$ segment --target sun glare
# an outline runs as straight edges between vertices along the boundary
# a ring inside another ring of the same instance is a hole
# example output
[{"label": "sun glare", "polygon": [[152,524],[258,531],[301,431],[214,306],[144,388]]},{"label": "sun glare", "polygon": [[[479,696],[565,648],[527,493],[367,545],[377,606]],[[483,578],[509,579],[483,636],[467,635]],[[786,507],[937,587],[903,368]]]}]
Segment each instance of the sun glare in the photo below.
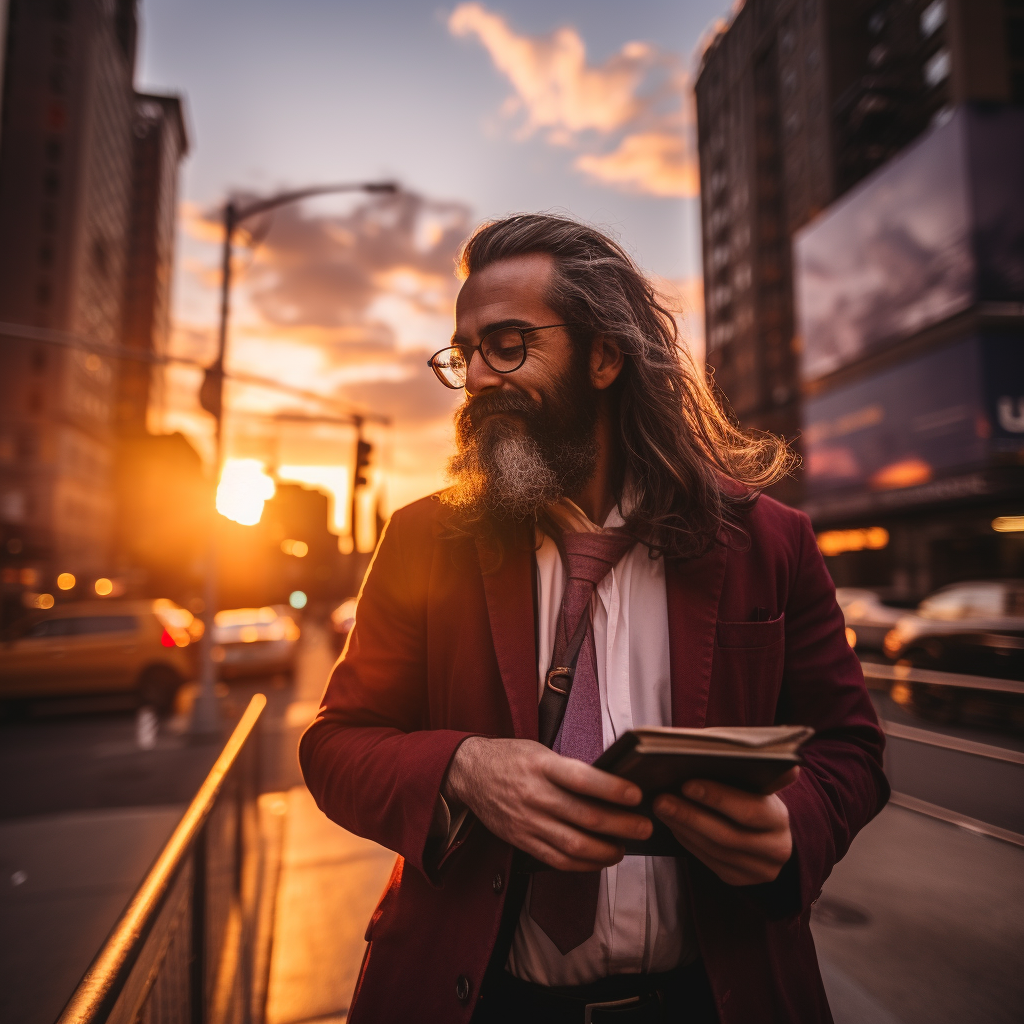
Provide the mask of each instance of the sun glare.
[{"label": "sun glare", "polygon": [[226,461],[217,491],[216,504],[217,511],[225,517],[243,525],[255,525],[259,523],[265,502],[274,496],[276,489],[273,479],[265,473],[262,463],[254,459],[232,459]]}]

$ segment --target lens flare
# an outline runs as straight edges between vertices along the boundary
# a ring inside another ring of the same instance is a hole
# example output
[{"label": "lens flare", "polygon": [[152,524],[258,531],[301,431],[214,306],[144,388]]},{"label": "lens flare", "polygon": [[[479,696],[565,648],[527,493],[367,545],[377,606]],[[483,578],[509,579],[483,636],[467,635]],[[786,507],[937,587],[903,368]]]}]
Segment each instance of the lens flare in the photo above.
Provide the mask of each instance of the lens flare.
[{"label": "lens flare", "polygon": [[273,479],[265,473],[262,463],[254,459],[228,460],[225,464],[216,497],[216,508],[220,514],[240,524],[252,526],[259,523],[265,502],[274,496],[276,489]]}]

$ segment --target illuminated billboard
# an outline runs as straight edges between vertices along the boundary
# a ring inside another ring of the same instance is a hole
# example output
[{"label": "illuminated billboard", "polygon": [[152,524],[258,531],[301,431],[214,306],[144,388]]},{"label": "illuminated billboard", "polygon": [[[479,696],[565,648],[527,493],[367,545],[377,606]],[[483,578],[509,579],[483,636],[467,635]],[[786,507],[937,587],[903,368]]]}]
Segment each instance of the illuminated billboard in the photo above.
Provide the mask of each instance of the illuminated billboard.
[{"label": "illuminated billboard", "polygon": [[982,301],[1024,301],[1024,204],[1020,197],[1024,176],[1024,110],[988,110],[964,107],[857,186],[796,235],[794,242],[794,283],[803,380],[814,381]]},{"label": "illuminated billboard", "polygon": [[988,467],[1024,454],[1024,339],[1019,335],[988,335],[972,337],[857,382],[805,400],[803,433],[806,491],[809,499],[850,491],[885,493],[919,487],[958,473]]}]

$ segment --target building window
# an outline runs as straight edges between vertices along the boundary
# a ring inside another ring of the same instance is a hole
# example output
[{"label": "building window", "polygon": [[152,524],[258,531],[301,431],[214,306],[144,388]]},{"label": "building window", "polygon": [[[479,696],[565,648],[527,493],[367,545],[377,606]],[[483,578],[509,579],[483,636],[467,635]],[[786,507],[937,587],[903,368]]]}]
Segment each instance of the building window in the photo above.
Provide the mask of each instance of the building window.
[{"label": "building window", "polygon": [[936,87],[949,77],[951,66],[950,51],[946,48],[941,48],[924,64],[924,78],[929,87]]},{"label": "building window", "polygon": [[931,37],[945,22],[947,14],[946,0],[934,0],[921,12],[919,24],[922,37],[926,39]]}]

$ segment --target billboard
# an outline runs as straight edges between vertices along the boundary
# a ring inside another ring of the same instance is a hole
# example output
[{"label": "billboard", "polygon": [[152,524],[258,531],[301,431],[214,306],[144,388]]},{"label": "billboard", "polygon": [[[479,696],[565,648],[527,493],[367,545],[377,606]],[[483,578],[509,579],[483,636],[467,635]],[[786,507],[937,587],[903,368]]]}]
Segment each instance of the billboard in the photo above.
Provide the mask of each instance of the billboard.
[{"label": "billboard", "polygon": [[804,380],[815,380],[982,301],[1024,300],[1024,210],[1020,182],[1024,180],[1024,112],[1012,109],[988,110],[962,106],[951,117],[861,183],[795,236],[793,257],[798,330],[802,341],[801,374]]},{"label": "billboard", "polygon": [[918,487],[953,474],[987,467],[1002,456],[1024,453],[1024,339],[1019,335],[986,335],[972,337],[861,381],[806,400],[804,412],[805,485],[809,500],[846,491],[886,492]]}]

